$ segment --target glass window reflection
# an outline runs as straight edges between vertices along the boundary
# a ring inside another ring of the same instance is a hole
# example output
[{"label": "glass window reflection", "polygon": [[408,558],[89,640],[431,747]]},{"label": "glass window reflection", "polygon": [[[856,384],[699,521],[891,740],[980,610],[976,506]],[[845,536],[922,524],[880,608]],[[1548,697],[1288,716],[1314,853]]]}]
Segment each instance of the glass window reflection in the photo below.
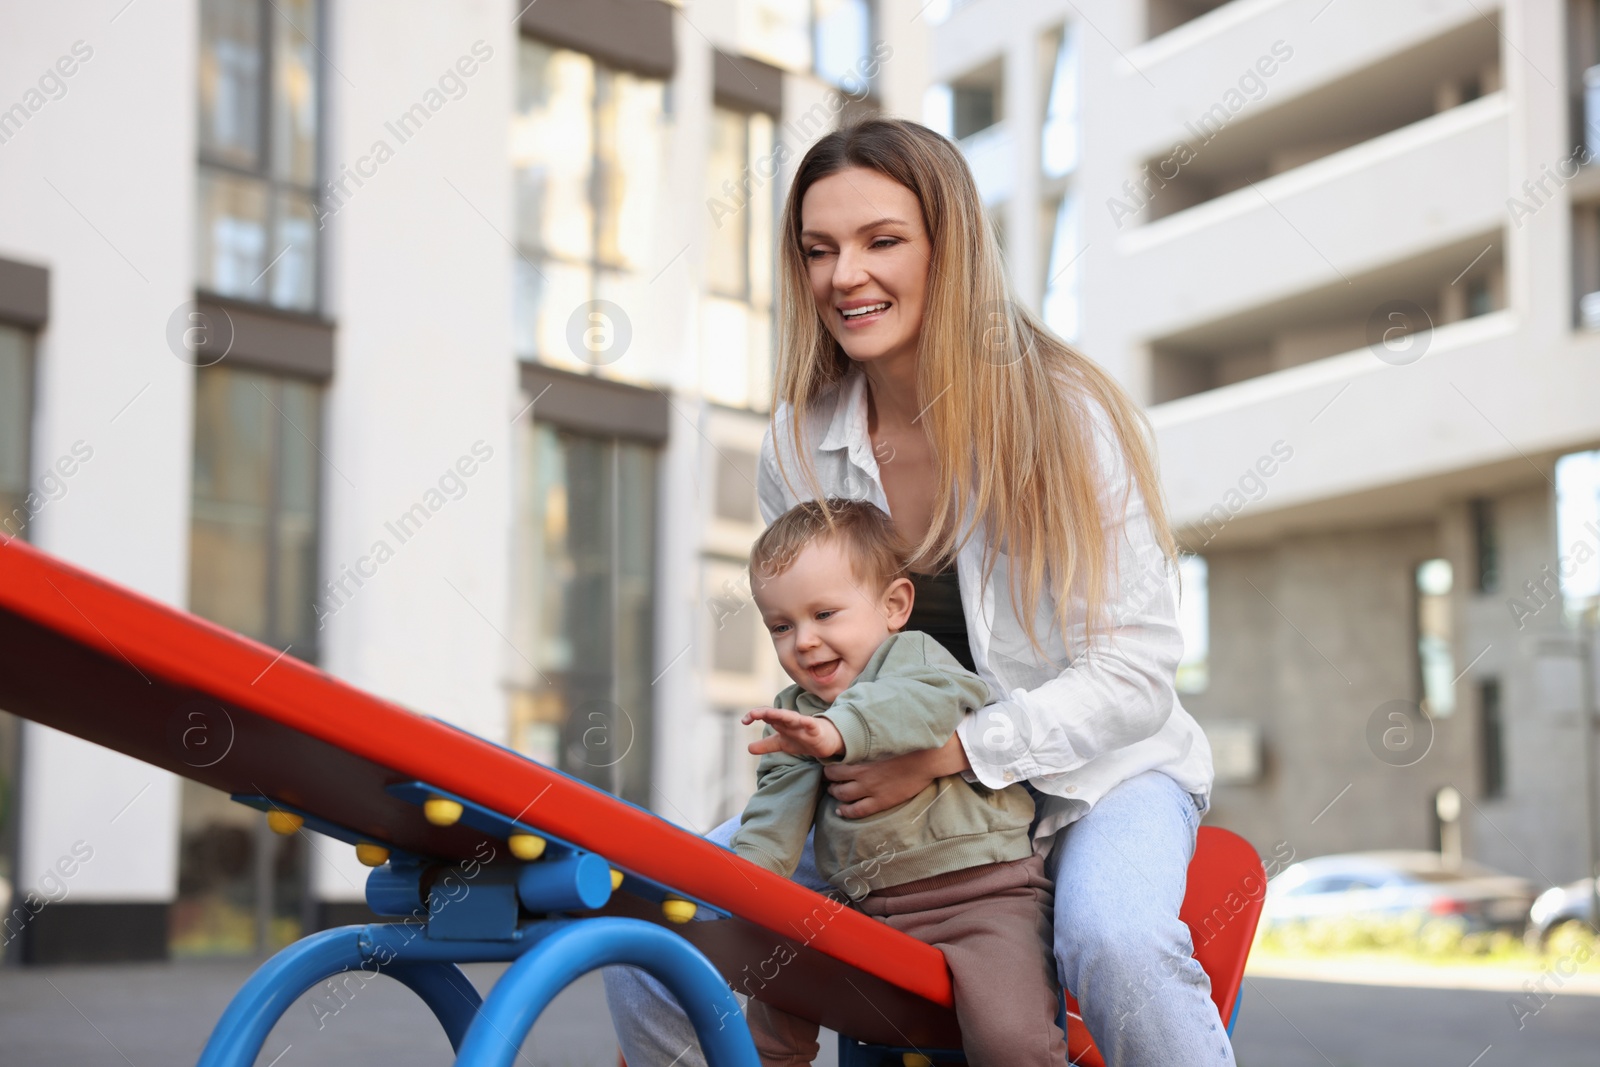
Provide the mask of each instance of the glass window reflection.
[{"label": "glass window reflection", "polygon": [[513,657],[512,746],[523,753],[640,805],[649,805],[653,641],[653,595],[655,450],[642,444],[578,434],[533,421],[522,433],[522,493],[517,560],[517,633],[528,658]]},{"label": "glass window reflection", "polygon": [[320,101],[318,36],[320,12],[317,0],[201,0],[199,73],[199,171],[197,184],[196,285],[202,291],[306,312],[317,309],[320,228],[317,224],[318,130]]},{"label": "glass window reflection", "polygon": [[870,88],[863,75],[871,47],[871,11],[868,0],[815,0],[814,25],[816,72],[821,78],[851,94],[858,94]]},{"label": "glass window reflection", "polygon": [[266,374],[220,366],[202,369],[196,376],[190,571],[190,611],[281,649],[292,644],[295,657],[312,661],[316,654],[316,542],[320,400],[316,385]]},{"label": "glass window reflection", "polygon": [[261,64],[261,7],[257,0],[204,0],[201,5],[201,51],[199,62],[200,145],[202,157],[250,170],[259,166],[260,144]]},{"label": "glass window reflection", "polygon": [[519,42],[518,90],[510,138],[515,201],[514,340],[518,356],[589,371],[593,365],[567,349],[566,324],[573,311],[590,300],[609,299],[604,292],[631,292],[656,252],[655,225],[661,206],[658,194],[665,164],[666,86],[662,81],[610,69],[587,55],[526,38]]},{"label": "glass window reflection", "polygon": [[1080,259],[1083,250],[1080,244],[1079,198],[1074,190],[1068,190],[1054,207],[1047,272],[1042,311],[1046,324],[1061,337],[1070,342],[1078,340],[1081,326]]},{"label": "glass window reflection", "polygon": [[29,446],[32,426],[31,341],[28,333],[0,324],[0,540],[12,536],[28,536],[31,515],[24,505],[27,496],[29,476]]},{"label": "glass window reflection", "polygon": [[1056,177],[1068,174],[1076,168],[1079,158],[1079,74],[1078,31],[1075,24],[1068,24],[1061,32],[1056,46],[1046,110],[1046,117],[1042,132],[1041,160],[1045,176]]}]

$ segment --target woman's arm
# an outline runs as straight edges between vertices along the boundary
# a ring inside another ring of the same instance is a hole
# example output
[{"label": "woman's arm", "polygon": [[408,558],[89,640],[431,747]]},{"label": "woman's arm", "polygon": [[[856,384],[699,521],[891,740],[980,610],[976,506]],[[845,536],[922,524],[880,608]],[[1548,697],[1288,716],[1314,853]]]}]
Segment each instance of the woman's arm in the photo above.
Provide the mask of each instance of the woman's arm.
[{"label": "woman's arm", "polygon": [[936,779],[972,769],[959,738],[953,735],[942,747],[914,752],[870,763],[834,763],[823,766],[830,796],[841,802],[838,813],[847,818],[865,817],[913,798]]}]

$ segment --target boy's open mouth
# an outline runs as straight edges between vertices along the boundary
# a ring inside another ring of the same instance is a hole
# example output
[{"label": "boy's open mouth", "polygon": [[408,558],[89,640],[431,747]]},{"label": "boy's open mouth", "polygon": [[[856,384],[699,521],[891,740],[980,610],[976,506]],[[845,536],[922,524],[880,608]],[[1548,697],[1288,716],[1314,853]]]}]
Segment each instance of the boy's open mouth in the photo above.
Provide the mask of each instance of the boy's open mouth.
[{"label": "boy's open mouth", "polygon": [[830,681],[843,661],[837,658],[820,664],[812,665],[806,668],[816,681],[823,683]]}]

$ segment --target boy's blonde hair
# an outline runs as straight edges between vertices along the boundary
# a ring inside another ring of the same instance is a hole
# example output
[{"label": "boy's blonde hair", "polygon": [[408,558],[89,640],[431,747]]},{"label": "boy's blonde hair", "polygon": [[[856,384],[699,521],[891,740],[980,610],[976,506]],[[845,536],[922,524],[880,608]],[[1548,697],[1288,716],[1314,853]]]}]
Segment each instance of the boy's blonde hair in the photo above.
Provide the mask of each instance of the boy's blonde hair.
[{"label": "boy's blonde hair", "polygon": [[838,538],[858,580],[866,584],[869,592],[876,594],[905,572],[909,546],[896,531],[889,516],[870,502],[845,498],[827,498],[826,508],[816,499],[799,503],[778,517],[757,539],[749,555],[752,586],[758,589],[765,581],[785,573],[805,547],[823,539]]}]

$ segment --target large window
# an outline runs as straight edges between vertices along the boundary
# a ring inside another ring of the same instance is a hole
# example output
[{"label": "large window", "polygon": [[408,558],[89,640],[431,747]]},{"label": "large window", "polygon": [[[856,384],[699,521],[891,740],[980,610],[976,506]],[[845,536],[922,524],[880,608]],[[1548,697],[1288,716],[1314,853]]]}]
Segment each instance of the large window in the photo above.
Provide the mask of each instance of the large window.
[{"label": "large window", "polygon": [[593,300],[611,301],[626,310],[643,305],[642,295],[651,278],[646,270],[655,251],[654,229],[665,157],[666,91],[664,82],[609,68],[587,55],[525,38],[520,41],[516,111],[512,121],[511,151],[516,194],[516,259],[515,344],[519,357],[584,369],[610,362],[606,352],[586,350],[588,331],[576,330],[577,346],[568,339],[573,314]]},{"label": "large window", "polygon": [[813,67],[813,0],[739,0],[734,6],[734,34],[739,52],[795,72],[805,72]]},{"label": "large window", "polygon": [[[27,536],[30,516],[25,501],[27,496],[31,426],[31,345],[28,333],[0,324],[0,541],[12,536]],[[18,785],[20,720],[0,710],[0,914],[9,914],[11,895],[16,882],[15,868],[18,824]],[[11,955],[9,927],[6,935],[0,935],[0,956]]]},{"label": "large window", "polygon": [[[705,366],[701,385],[709,399],[739,407],[764,408],[769,398],[773,335],[774,236],[777,182],[763,182],[760,176],[771,174],[771,158],[775,148],[773,119],[765,114],[718,106],[714,108],[707,174],[707,203],[734,203],[734,211],[715,211],[709,220],[708,293],[703,306]],[[728,188],[739,193],[730,201]]]},{"label": "large window", "polygon": [[1477,593],[1492,594],[1499,590],[1499,557],[1497,517],[1494,502],[1487,498],[1474,498],[1469,505],[1470,518],[1473,534],[1473,544]]},{"label": "large window", "polygon": [[820,78],[855,96],[871,88],[871,79],[864,76],[869,67],[871,47],[872,12],[869,0],[814,0],[813,28],[815,71]]},{"label": "large window", "polygon": [[190,607],[195,613],[281,649],[292,646],[292,654],[305,661],[317,658],[316,578],[320,395],[316,385],[284,377],[218,366],[197,373],[191,546]]},{"label": "large window", "polygon": [[1047,98],[1046,117],[1041,136],[1041,163],[1046,177],[1061,177],[1075,170],[1079,159],[1080,143],[1079,86],[1079,33],[1076,24],[1068,24],[1047,39],[1047,51],[1053,55]]},{"label": "large window", "polygon": [[1045,213],[1046,232],[1049,236],[1042,304],[1042,316],[1051,330],[1068,342],[1077,342],[1081,332],[1081,291],[1080,284],[1082,245],[1079,197],[1074,189],[1067,188],[1059,198],[1047,205]]},{"label": "large window", "polygon": [[317,204],[319,88],[318,65],[319,13],[317,0],[202,0],[200,11],[197,287],[203,291],[305,312],[318,306],[319,225]]},{"label": "large window", "polygon": [[29,450],[32,394],[31,341],[29,334],[13,327],[0,325],[0,537],[27,536],[30,514],[25,504],[28,490]]},{"label": "large window", "polygon": [[[320,390],[313,384],[268,374],[219,366],[199,370],[196,377],[189,603],[193,612],[308,661],[318,657],[315,613],[320,421]],[[261,953],[281,947],[302,934],[308,921],[306,843],[302,835],[276,838],[258,813],[232,802],[224,794],[186,779],[182,784],[178,897],[170,918],[170,949],[178,956]]]},{"label": "large window", "polygon": [[569,431],[536,421],[524,432],[516,598],[518,654],[511,659],[514,681],[511,744],[521,752],[640,805],[649,805],[653,667],[653,612],[656,457],[650,445]]},{"label": "large window", "polygon": [[1453,568],[1448,559],[1439,558],[1426,561],[1416,568],[1416,625],[1418,638],[1418,658],[1424,709],[1430,718],[1446,718],[1454,713],[1456,672],[1454,667],[1452,606]]},{"label": "large window", "polygon": [[1050,328],[1068,342],[1076,342],[1081,334],[1081,262],[1083,244],[1080,196],[1075,181],[1080,154],[1079,47],[1080,30],[1075,23],[1069,23],[1044,37],[1043,54],[1053,57],[1048,73],[1045,122],[1042,127],[1040,149],[1041,179],[1044,208],[1042,220],[1046,254],[1040,258],[1045,267],[1041,306],[1042,317]]},{"label": "large window", "polygon": [[1479,682],[1480,728],[1479,746],[1482,795],[1485,799],[1498,799],[1505,795],[1506,775],[1505,726],[1502,705],[1501,684],[1499,678],[1485,678]]},{"label": "large window", "polygon": [[1600,450],[1566,454],[1559,458],[1555,467],[1557,541],[1559,586],[1567,619],[1576,622],[1586,614],[1592,617],[1600,610],[1600,554],[1596,550],[1600,527]]},{"label": "large window", "polygon": [[1179,557],[1181,588],[1178,605],[1178,620],[1184,643],[1184,650],[1176,671],[1175,686],[1180,693],[1202,693],[1209,685],[1209,570],[1206,557],[1185,553]]}]

